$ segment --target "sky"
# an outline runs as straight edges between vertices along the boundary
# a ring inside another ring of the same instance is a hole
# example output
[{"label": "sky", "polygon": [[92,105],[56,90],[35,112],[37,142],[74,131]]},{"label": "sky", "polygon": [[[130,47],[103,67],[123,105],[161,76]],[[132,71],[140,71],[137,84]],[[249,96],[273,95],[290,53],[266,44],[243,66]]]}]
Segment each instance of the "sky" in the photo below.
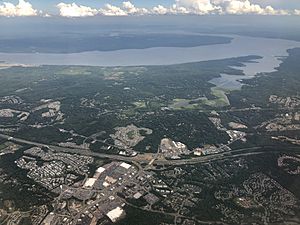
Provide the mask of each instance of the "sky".
[{"label": "sky", "polygon": [[0,0],[0,16],[10,17],[27,16],[39,16],[48,17],[52,16],[71,17],[111,16],[130,16],[153,15],[228,15],[242,15],[246,14],[261,15],[296,15],[300,16],[300,0]]}]

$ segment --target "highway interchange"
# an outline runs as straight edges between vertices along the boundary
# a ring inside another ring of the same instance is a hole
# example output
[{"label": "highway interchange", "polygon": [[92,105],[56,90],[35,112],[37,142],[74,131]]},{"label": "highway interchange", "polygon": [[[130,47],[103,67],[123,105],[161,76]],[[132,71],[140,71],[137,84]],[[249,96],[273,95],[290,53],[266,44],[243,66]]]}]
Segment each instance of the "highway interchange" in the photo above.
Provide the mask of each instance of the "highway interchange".
[{"label": "highway interchange", "polygon": [[[121,161],[133,163],[141,170],[141,165],[139,164],[145,163],[149,166],[154,165],[168,166],[177,165],[182,165],[202,163],[228,159],[229,158],[237,158],[243,156],[264,154],[265,153],[274,153],[284,151],[280,148],[275,148],[274,146],[262,146],[246,148],[236,149],[230,151],[209,155],[192,158],[186,159],[170,160],[160,159],[158,158],[159,152],[158,150],[156,154],[152,154],[153,156],[151,160],[146,160],[138,156],[134,157],[128,157],[119,155],[100,153],[78,148],[70,148],[62,147],[54,145],[48,145],[41,143],[34,142],[18,138],[8,136],[4,134],[0,134],[0,138],[6,139],[17,143],[31,145],[39,147],[44,147],[48,148],[57,152],[61,152],[75,154],[97,157],[98,158],[104,158]],[[300,154],[300,147],[289,147],[288,150]],[[271,150],[267,147],[272,147]]]},{"label": "highway interchange", "polygon": [[[164,166],[175,166],[195,164],[202,163],[209,163],[214,161],[230,159],[231,158],[238,158],[244,156],[257,155],[267,153],[276,153],[283,152],[283,148],[276,148],[273,146],[264,146],[248,148],[237,149],[225,152],[218,153],[210,155],[194,157],[194,158],[171,160],[162,159],[160,156],[159,147],[156,153],[151,154],[152,157],[149,157],[147,160],[139,155],[135,157],[129,157],[118,155],[99,153],[87,150],[86,149],[62,147],[54,145],[48,145],[41,143],[34,142],[26,140],[19,138],[9,136],[4,134],[0,134],[0,138],[13,142],[20,144],[35,146],[43,148],[47,148],[52,150],[56,152],[61,152],[95,157],[127,162],[135,165],[138,170],[136,174],[124,182],[124,184],[128,184],[131,182],[135,182],[139,176],[141,176],[146,170],[150,169],[155,170],[159,170],[164,169]],[[98,199],[91,204],[84,206],[80,211],[80,212],[72,216],[71,220],[71,224],[76,224],[82,213],[89,210],[99,204],[102,204],[106,197],[107,196],[116,196],[116,193],[121,192],[123,185],[115,188],[111,190],[110,189],[101,192],[104,197]],[[300,154],[300,147],[289,147],[288,149],[284,149],[286,150]],[[61,194],[55,199],[58,204],[62,195],[66,190],[62,185],[61,190]],[[211,224],[210,222],[204,221],[197,221],[203,224]],[[175,216],[175,218],[183,216],[176,214],[170,214],[170,216]],[[159,169],[155,166],[163,166],[159,168]]]}]

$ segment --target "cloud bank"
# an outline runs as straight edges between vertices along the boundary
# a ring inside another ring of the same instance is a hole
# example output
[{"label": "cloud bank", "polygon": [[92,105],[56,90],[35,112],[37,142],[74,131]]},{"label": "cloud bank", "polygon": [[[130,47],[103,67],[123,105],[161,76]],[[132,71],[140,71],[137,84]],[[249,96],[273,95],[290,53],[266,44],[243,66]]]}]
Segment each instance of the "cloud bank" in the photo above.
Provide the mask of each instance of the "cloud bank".
[{"label": "cloud bank", "polygon": [[[289,10],[275,9],[271,5],[263,7],[260,4],[254,3],[250,0],[174,0],[174,3],[170,6],[159,5],[149,8],[138,7],[129,1],[125,1],[120,5],[105,4],[103,8],[94,8],[87,6],[74,3],[66,3],[62,2],[56,5],[56,6],[59,11],[59,15],[63,17],[85,17],[99,15],[109,16],[150,15],[183,15],[187,14],[196,15],[206,15],[210,14],[223,15],[227,14],[232,15],[252,14],[257,15],[300,15],[300,9]],[[15,5],[8,2],[0,3],[0,16],[12,17],[19,16],[35,16],[39,15],[46,16],[50,16],[49,14],[40,12],[33,8],[32,4],[25,0],[19,0],[18,4]]]},{"label": "cloud bank", "polygon": [[0,16],[12,17],[21,16],[34,16],[38,15],[38,11],[34,9],[32,5],[24,0],[19,0],[18,4],[15,5],[11,3],[7,2],[2,3],[0,6]]},{"label": "cloud bank", "polygon": [[[267,15],[291,15],[289,14],[299,15],[299,10],[295,10],[291,12],[287,10],[281,10],[275,9],[271,6],[262,7],[258,4],[254,4],[249,0],[175,0],[174,5],[168,6],[158,5],[152,8],[140,8],[135,6],[132,2],[128,1],[123,2],[121,6],[107,4],[102,8],[98,9],[92,9],[88,7],[84,6],[79,6],[74,3],[70,4],[61,3],[57,5],[60,10],[60,15],[69,17],[84,16],[102,15],[109,16],[117,16],[140,15],[166,15],[191,14],[196,15],[219,14],[241,15],[244,14]],[[80,9],[84,9],[89,12],[81,13],[77,13]],[[75,11],[76,13],[72,12]]]},{"label": "cloud bank", "polygon": [[93,9],[90,7],[79,5],[78,5],[75,3],[69,4],[63,3],[59,3],[57,6],[60,12],[60,15],[64,17],[80,17],[93,16],[97,14],[99,12],[95,9]]}]

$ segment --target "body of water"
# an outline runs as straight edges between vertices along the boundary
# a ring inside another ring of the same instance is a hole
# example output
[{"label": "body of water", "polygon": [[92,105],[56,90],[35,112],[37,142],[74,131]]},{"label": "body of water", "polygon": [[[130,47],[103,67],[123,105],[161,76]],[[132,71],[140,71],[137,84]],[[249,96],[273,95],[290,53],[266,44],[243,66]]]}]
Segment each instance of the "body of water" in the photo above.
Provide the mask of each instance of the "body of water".
[{"label": "body of water", "polygon": [[[41,65],[78,65],[101,66],[125,66],[158,65],[165,65],[214,60],[252,55],[261,56],[262,58],[255,61],[258,63],[245,63],[245,67],[238,67],[244,72],[246,76],[252,76],[258,73],[265,72],[272,72],[280,65],[281,61],[278,57],[283,57],[288,56],[287,50],[300,46],[300,42],[287,40],[231,35],[221,35],[234,38],[230,44],[222,44],[194,47],[183,48],[177,47],[163,47],[143,49],[131,49],[102,52],[97,51],[68,54],[31,53],[0,53],[0,60],[12,64]],[[243,78],[241,76],[222,75],[222,77],[211,81],[215,84],[224,84],[224,79],[228,79],[227,88],[238,87],[236,80]]]}]

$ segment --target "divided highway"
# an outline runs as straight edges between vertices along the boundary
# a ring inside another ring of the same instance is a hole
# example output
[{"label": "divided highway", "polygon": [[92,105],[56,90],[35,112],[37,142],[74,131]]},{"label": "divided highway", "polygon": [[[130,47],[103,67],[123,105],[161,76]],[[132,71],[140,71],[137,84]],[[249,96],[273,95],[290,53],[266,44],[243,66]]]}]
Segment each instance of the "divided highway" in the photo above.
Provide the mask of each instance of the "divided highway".
[{"label": "divided highway", "polygon": [[[162,160],[157,158],[158,151],[153,161],[152,159],[150,164],[161,165],[181,165],[203,163],[210,162],[219,160],[223,160],[229,158],[235,158],[245,156],[262,154],[267,153],[272,153],[283,152],[283,149],[279,148],[278,149],[273,146],[272,150],[267,150],[267,148],[272,146],[257,146],[259,147],[246,148],[233,150],[216,154],[197,157],[188,159],[170,160]],[[34,142],[18,138],[11,137],[7,135],[0,134],[0,138],[6,139],[18,143],[31,145],[39,147],[46,147],[58,152],[70,153],[74,154],[90,156],[101,158],[105,158],[122,161],[134,163],[136,165],[141,169],[140,163],[145,163],[149,164],[149,161],[147,161],[138,157],[129,157],[109,154],[99,153],[83,149],[75,148],[69,148],[52,145],[48,145],[41,143]],[[300,154],[300,147],[289,147],[288,150],[292,152]]]}]

